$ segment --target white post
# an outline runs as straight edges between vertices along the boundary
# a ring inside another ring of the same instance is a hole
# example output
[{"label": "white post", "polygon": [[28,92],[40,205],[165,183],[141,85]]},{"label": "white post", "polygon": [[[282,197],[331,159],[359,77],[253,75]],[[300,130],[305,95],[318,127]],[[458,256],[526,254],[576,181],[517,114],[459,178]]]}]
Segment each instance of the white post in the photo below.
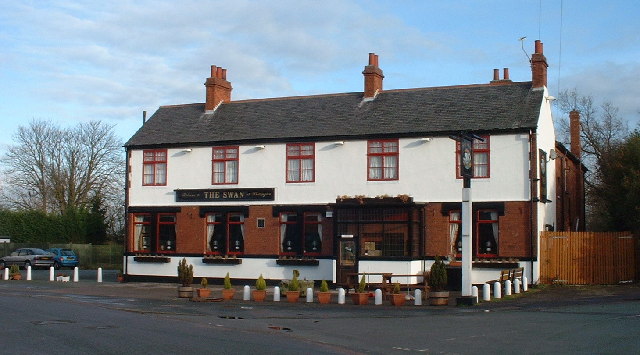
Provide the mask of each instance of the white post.
[{"label": "white post", "polygon": [[246,285],[245,285],[243,289],[243,301],[249,301],[250,299],[250,286]]},{"label": "white post", "polygon": [[377,305],[381,305],[382,303],[382,293],[381,289],[376,289],[374,292],[374,304]]},{"label": "white post", "polygon": [[74,266],[73,282],[78,282],[79,280],[79,270],[77,266],[75,268]]},{"label": "white post", "polygon": [[32,273],[31,271],[32,269],[30,264],[27,268],[27,278],[25,278],[29,281],[32,280]]},{"label": "white post", "polygon": [[501,286],[500,282],[496,281],[494,284],[494,298],[499,299],[501,298]]},{"label": "white post", "polygon": [[486,283],[483,286],[483,301],[490,301],[491,296],[490,291],[490,284]]},{"label": "white post", "polygon": [[55,280],[54,277],[54,272],[55,274],[54,268],[52,265],[49,269],[49,281],[53,281]]},{"label": "white post", "polygon": [[479,299],[477,298],[479,297],[478,294],[478,290],[477,286],[472,286],[472,297],[474,297],[476,302],[477,303]]},{"label": "white post", "polygon": [[9,268],[5,266],[4,271],[4,280],[9,280]]},{"label": "white post", "polygon": [[102,269],[100,266],[97,271],[97,281],[98,283],[102,283],[103,282],[102,275]]},{"label": "white post", "polygon": [[523,282],[522,286],[523,288],[523,292],[526,292],[528,289],[528,280],[526,276],[523,276]]},{"label": "white post", "polygon": [[279,302],[280,300],[281,295],[280,294],[280,288],[279,286],[275,286],[274,288],[273,295],[273,301],[275,302]]},{"label": "white post", "polygon": [[462,275],[461,296],[472,296],[472,282],[471,278],[472,266],[472,207],[471,188],[462,188],[462,204],[461,219],[462,229],[461,233],[462,253],[462,260],[461,273]]},{"label": "white post", "polygon": [[338,304],[345,304],[345,292],[344,288],[338,288]]},{"label": "white post", "polygon": [[309,288],[306,289],[306,302],[308,303],[312,303],[313,301],[313,289],[309,287]]},{"label": "white post", "polygon": [[505,296],[510,296],[511,294],[511,290],[512,284],[510,280],[506,280],[504,283],[504,292]]},{"label": "white post", "polygon": [[415,303],[413,303],[417,306],[422,305],[422,292],[420,289],[416,289],[415,292],[415,297],[414,299]]},{"label": "white post", "polygon": [[519,294],[520,292],[520,285],[521,283],[520,279],[516,278],[514,281],[514,292],[515,294]]}]

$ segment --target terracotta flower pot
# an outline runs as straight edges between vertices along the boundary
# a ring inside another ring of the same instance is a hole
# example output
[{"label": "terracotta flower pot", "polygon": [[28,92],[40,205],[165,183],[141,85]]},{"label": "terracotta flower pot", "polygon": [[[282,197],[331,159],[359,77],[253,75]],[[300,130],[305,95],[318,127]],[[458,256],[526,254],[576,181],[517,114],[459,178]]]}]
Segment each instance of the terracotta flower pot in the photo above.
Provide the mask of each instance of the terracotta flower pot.
[{"label": "terracotta flower pot", "polygon": [[207,288],[198,288],[197,291],[198,297],[201,298],[209,298],[211,293],[211,289]]},{"label": "terracotta flower pot", "polygon": [[364,305],[368,304],[369,295],[368,291],[364,293],[354,293],[351,295],[352,301],[354,305]]},{"label": "terracotta flower pot", "polygon": [[449,295],[449,291],[430,291],[429,294],[429,304],[432,305],[439,306],[444,305],[448,305]]},{"label": "terracotta flower pot", "polygon": [[291,303],[297,303],[299,299],[300,295],[300,291],[286,291],[286,293],[287,301]]},{"label": "terracotta flower pot", "polygon": [[254,301],[258,302],[262,302],[265,300],[266,296],[266,290],[256,290],[258,289],[254,290],[253,289],[252,293]]},{"label": "terracotta flower pot", "polygon": [[330,292],[318,292],[317,295],[318,302],[322,304],[327,304],[331,302],[332,293]]},{"label": "terracotta flower pot", "polygon": [[390,300],[392,305],[397,306],[402,306],[405,304],[406,300],[405,295],[403,294],[392,294]]},{"label": "terracotta flower pot", "polygon": [[18,274],[14,274],[10,276],[11,280],[21,280],[22,278],[22,276],[19,272]]},{"label": "terracotta flower pot", "polygon": [[223,289],[222,292],[222,296],[223,300],[229,300],[233,299],[235,293],[235,289]]}]

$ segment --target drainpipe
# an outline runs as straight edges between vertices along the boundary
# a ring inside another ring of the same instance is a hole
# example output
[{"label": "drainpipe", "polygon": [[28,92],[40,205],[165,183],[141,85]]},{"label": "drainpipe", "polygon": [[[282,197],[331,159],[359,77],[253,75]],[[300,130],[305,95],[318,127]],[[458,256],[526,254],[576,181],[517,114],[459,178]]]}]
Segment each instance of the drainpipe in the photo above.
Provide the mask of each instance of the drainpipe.
[{"label": "drainpipe", "polygon": [[532,146],[536,143],[535,134],[531,129],[529,135],[529,152],[530,188],[530,224],[530,266],[531,282],[534,282],[534,246],[536,240],[535,236],[534,225],[534,210],[536,207],[536,203],[534,200],[534,183],[536,183],[534,173],[534,166],[537,166],[537,162],[533,156],[533,152],[537,150]]}]

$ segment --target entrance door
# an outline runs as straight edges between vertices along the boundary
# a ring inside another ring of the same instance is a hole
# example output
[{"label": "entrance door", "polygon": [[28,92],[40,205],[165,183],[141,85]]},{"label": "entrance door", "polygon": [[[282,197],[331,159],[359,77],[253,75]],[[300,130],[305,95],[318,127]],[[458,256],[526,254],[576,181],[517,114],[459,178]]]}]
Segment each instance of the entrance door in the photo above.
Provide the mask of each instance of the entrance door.
[{"label": "entrance door", "polygon": [[339,253],[337,263],[337,271],[336,280],[338,284],[346,284],[347,280],[347,274],[357,272],[356,243],[353,238],[344,239],[339,239]]}]

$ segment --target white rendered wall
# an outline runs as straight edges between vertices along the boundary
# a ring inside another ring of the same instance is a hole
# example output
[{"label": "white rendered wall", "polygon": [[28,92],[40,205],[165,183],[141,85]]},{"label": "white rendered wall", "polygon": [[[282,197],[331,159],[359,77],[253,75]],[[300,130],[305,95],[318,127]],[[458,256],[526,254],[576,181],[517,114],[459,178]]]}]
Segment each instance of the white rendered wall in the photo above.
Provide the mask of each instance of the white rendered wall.
[{"label": "white rendered wall", "polygon": [[[190,152],[183,152],[184,148],[168,149],[168,170],[166,186],[142,186],[142,150],[131,150],[129,202],[130,206],[176,206],[174,189],[257,188],[275,188],[276,201],[250,203],[253,204],[322,204],[334,202],[338,195],[375,197],[381,195],[395,196],[401,194],[408,194],[417,202],[444,202],[459,201],[462,180],[455,177],[455,142],[447,137],[435,137],[429,141],[413,138],[399,139],[399,181],[367,181],[367,140],[347,141],[342,145],[336,145],[332,142],[316,142],[315,181],[308,183],[286,183],[285,170],[286,161],[285,144],[271,144],[262,149],[257,149],[252,145],[239,147],[239,184],[211,185],[211,147],[192,147]],[[472,182],[474,201],[521,201],[529,199],[528,176],[528,134],[492,135],[490,143],[490,178],[476,179]],[[229,203],[206,203],[208,204],[231,204]]]}]

